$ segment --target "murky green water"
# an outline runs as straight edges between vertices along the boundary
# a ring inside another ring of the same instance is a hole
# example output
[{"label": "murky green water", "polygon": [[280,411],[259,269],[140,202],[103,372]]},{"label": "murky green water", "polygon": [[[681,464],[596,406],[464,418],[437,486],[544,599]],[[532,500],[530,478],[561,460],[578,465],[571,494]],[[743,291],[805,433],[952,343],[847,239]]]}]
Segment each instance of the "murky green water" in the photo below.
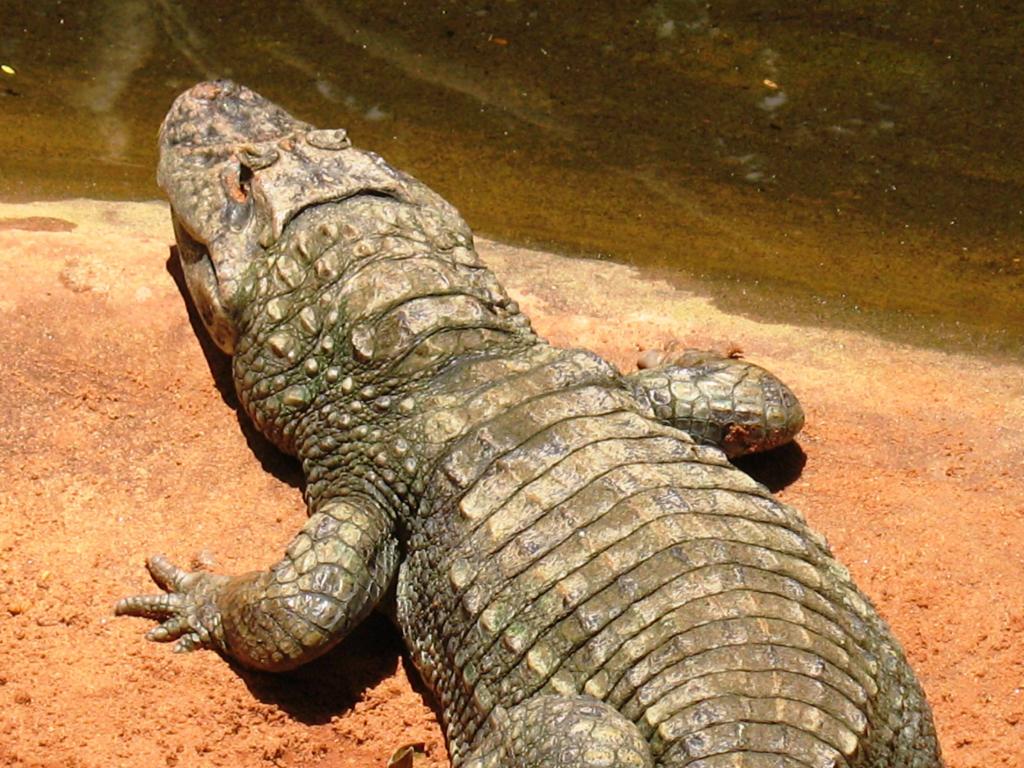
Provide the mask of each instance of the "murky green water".
[{"label": "murky green water", "polygon": [[477,231],[497,238],[634,263],[711,294],[725,307],[769,319],[855,326],[929,345],[1024,357],[1024,12],[1015,5],[942,2],[691,2],[400,2],[396,0],[267,2],[128,0],[65,3],[0,1],[0,200],[79,196],[135,199],[159,196],[153,181],[155,131],[173,96],[199,79],[231,76],[314,123],[348,128],[355,141],[419,176],[455,203]]}]

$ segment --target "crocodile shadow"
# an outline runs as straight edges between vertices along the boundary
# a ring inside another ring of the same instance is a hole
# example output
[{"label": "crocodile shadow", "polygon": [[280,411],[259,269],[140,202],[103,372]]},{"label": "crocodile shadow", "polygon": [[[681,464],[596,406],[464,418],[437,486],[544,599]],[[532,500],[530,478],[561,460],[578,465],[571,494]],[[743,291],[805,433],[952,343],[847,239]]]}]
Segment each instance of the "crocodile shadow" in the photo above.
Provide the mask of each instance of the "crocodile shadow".
[{"label": "crocodile shadow", "polygon": [[807,456],[798,443],[794,441],[764,453],[756,453],[734,459],[733,464],[774,493],[780,491],[799,479],[807,460]]},{"label": "crocodile shadow", "polygon": [[382,614],[373,614],[358,625],[339,645],[323,656],[289,672],[269,673],[254,671],[229,661],[231,668],[243,681],[252,695],[260,701],[277,706],[292,718],[307,725],[327,724],[332,718],[351,710],[361,699],[364,693],[385,679],[394,676],[402,663],[418,693],[430,703],[430,696],[419,682],[419,677],[406,657],[401,639],[395,627]]}]

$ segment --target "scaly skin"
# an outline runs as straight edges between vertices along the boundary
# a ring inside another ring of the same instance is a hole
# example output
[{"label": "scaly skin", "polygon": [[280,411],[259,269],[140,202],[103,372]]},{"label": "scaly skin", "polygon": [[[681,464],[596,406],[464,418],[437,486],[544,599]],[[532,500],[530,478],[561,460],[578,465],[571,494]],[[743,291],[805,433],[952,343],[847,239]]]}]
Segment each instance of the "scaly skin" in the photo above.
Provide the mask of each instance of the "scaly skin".
[{"label": "scaly skin", "polygon": [[687,433],[699,443],[718,446],[731,458],[776,448],[791,441],[804,425],[804,414],[796,397],[782,381],[765,369],[746,361],[704,350],[686,349],[677,355],[662,355],[649,351],[639,361],[642,369],[625,378],[639,399],[648,401],[657,418]]},{"label": "scaly skin", "polygon": [[125,598],[116,612],[160,619],[151,639],[177,642],[179,650],[212,647],[248,666],[271,671],[292,668],[327,651],[394,589],[394,614],[417,668],[439,701],[453,765],[460,768],[577,768],[607,766],[934,768],[941,765],[929,709],[900,649],[877,613],[801,517],[727,462],[723,453],[656,419],[647,392],[589,351],[553,349],[540,339],[473,250],[471,233],[453,208],[419,183],[347,143],[343,133],[314,131],[247,89],[224,82],[200,84],[177,99],[162,127],[160,182],[171,198],[182,264],[192,296],[215,340],[234,356],[234,378],[246,414],[277,446],[302,460],[310,518],[278,563],[264,571],[231,577],[185,572],[156,557],[149,566],[164,595]]}]

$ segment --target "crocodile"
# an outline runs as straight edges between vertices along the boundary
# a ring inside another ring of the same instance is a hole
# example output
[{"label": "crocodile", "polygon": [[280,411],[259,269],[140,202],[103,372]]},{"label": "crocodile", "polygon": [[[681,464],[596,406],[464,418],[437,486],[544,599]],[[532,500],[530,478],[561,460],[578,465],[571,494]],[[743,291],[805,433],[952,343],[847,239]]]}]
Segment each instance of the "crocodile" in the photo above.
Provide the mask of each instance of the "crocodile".
[{"label": "crocodile", "polygon": [[[801,515],[733,465],[680,393],[688,366],[670,363],[627,376],[589,350],[555,348],[543,340],[476,253],[471,232],[454,207],[417,180],[352,145],[344,129],[317,129],[241,85],[219,81],[198,84],[178,97],[161,127],[158,181],[170,199],[178,252],[189,293],[211,337],[231,357],[234,381],[243,411],[270,441],[302,462],[309,517],[277,562],[264,570],[233,576],[181,569],[160,555],[146,561],[161,594],[125,597],[114,611],[158,621],[147,638],[175,643],[177,652],[209,648],[251,669],[290,670],[332,649],[376,607],[391,615],[438,708],[454,768],[677,768],[936,768],[943,765],[929,706],[900,646],[872,605]],[[800,422],[791,394],[768,399]]]}]

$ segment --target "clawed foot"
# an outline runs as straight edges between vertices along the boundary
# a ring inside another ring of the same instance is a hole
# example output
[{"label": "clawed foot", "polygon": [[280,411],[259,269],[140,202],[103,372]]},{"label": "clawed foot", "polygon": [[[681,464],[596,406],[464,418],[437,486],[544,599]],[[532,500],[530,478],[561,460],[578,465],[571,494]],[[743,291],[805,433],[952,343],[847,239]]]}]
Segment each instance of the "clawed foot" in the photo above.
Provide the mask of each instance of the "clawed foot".
[{"label": "clawed foot", "polygon": [[160,554],[147,560],[147,567],[154,581],[166,593],[157,595],[139,595],[123,598],[115,605],[115,614],[153,619],[162,622],[146,633],[147,639],[158,642],[175,642],[174,652],[187,652],[202,648],[224,649],[220,613],[216,605],[217,594],[228,581],[228,577],[200,571],[189,572],[177,567]]}]

